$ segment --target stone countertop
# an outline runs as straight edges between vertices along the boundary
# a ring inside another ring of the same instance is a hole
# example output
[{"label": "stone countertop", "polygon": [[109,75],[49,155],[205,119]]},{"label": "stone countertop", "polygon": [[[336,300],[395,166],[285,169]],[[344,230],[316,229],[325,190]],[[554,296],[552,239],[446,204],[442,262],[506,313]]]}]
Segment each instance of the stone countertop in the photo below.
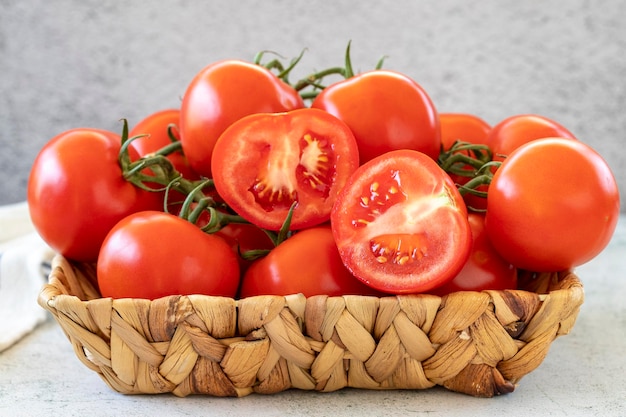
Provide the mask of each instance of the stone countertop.
[{"label": "stone countertop", "polygon": [[539,368],[523,378],[513,393],[489,399],[475,398],[437,388],[421,391],[374,391],[346,389],[331,393],[322,393],[292,390],[272,395],[252,395],[241,398],[218,398],[203,396],[176,397],[172,395],[124,395],[114,392],[93,372],[80,363],[60,328],[51,317],[31,334],[0,355],[0,416],[31,416],[54,415],[90,417],[123,415],[144,416],[164,415],[175,416],[208,415],[232,416],[251,415],[258,416],[381,416],[472,416],[476,415],[529,416],[626,416],[626,278],[626,216],[622,216],[610,245],[594,260],[578,268],[577,272],[585,286],[585,301],[572,332],[554,341],[546,358]]}]

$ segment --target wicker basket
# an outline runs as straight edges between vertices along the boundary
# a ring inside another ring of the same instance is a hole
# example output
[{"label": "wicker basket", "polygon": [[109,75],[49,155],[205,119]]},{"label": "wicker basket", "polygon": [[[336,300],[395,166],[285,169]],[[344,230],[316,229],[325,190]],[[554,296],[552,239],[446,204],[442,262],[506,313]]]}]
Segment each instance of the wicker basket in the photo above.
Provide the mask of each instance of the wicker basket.
[{"label": "wicker basket", "polygon": [[456,292],[442,298],[431,295],[390,296],[383,298],[356,296],[335,297],[261,296],[239,300],[207,296],[171,296],[156,300],[101,298],[95,287],[95,266],[87,264],[74,264],[57,255],[54,259],[48,285],[43,286],[38,303],[51,312],[69,339],[79,360],[100,375],[112,389],[127,394],[170,392],[178,396],[205,394],[217,396],[244,396],[254,392],[268,394],[290,389],[333,391],[346,387],[366,389],[425,389],[438,385],[474,396],[489,397],[513,391],[518,381],[544,360],[552,340],[571,331],[584,297],[583,286],[573,272],[542,274],[525,273],[520,278],[520,291]]}]

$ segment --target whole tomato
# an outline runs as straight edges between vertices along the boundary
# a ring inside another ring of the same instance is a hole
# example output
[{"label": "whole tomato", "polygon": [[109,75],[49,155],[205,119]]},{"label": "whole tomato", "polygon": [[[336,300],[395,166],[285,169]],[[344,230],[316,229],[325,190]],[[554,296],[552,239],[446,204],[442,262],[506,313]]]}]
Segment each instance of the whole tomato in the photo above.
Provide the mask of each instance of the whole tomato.
[{"label": "whole tomato", "polygon": [[41,149],[32,166],[27,187],[27,197],[30,214],[34,227],[42,238],[52,249],[73,260],[85,262],[95,262],[102,242],[109,231],[119,220],[134,212],[151,209],[158,210],[163,204],[158,194],[141,190],[124,179],[118,160],[121,144],[120,136],[109,131],[87,128],[77,128],[62,133],[52,139]]},{"label": "whole tomato", "polygon": [[486,233],[484,221],[484,214],[474,213],[468,213],[468,219],[472,234],[472,247],[469,257],[460,272],[450,281],[432,290],[431,293],[442,296],[449,293],[459,291],[505,290],[517,288],[517,269],[511,264],[503,259],[493,246]]},{"label": "whole tomato", "polygon": [[300,231],[280,244],[265,257],[254,262],[244,275],[242,282],[240,293],[241,298],[259,295],[285,295],[301,293],[308,297],[315,295],[339,296],[344,295],[379,295],[379,292],[367,286],[353,276],[343,264],[334,241],[331,229],[325,225]]},{"label": "whole tomato", "polygon": [[97,264],[98,285],[103,297],[155,299],[163,296],[199,294],[230,297],[235,296],[239,283],[239,265],[235,254],[224,240],[217,236],[205,233],[193,224],[177,216],[163,212],[147,211],[131,215],[123,219],[110,231],[102,245]]},{"label": "whole tomato", "polygon": [[536,272],[549,272],[566,270],[582,264],[592,259],[608,244],[618,222],[620,206],[617,184],[609,167],[599,154],[587,145],[576,140],[561,138],[544,138],[522,145],[510,154],[495,173],[489,189],[486,217],[486,230],[491,241],[503,258],[517,267]]},{"label": "whole tomato", "polygon": [[322,109],[334,115],[346,123],[354,133],[358,144],[361,164],[389,151],[401,149],[419,150],[437,161],[441,143],[439,122],[434,104],[424,89],[412,79],[402,73],[386,70],[375,70],[360,74],[332,84],[322,90],[312,103],[311,107]]},{"label": "whole tomato", "polygon": [[444,150],[448,150],[457,140],[474,144],[486,144],[488,135],[491,130],[491,126],[483,119],[475,115],[467,113],[440,113],[439,116],[441,132],[441,144]]},{"label": "whole tomato", "polygon": [[494,153],[494,160],[501,161],[515,149],[526,143],[536,139],[556,137],[576,139],[574,135],[567,129],[557,122],[544,116],[533,114],[521,114],[508,117],[493,126],[486,140],[486,144],[491,148]]},{"label": "whole tomato", "polygon": [[282,112],[304,107],[302,99],[296,90],[282,81],[265,67],[239,60],[224,60],[209,65],[200,71],[192,80],[183,96],[180,117],[180,133],[183,150],[193,170],[206,177],[211,177],[211,157],[215,143],[224,130],[234,122],[247,115],[258,113],[269,113]]},{"label": "whole tomato", "polygon": [[472,238],[465,205],[456,187],[448,175],[428,155],[412,150],[399,150],[386,153],[363,164],[355,171],[339,194],[331,213],[331,227],[343,262],[352,273],[368,285],[381,291],[394,294],[425,292],[450,280],[460,271],[470,253]]}]

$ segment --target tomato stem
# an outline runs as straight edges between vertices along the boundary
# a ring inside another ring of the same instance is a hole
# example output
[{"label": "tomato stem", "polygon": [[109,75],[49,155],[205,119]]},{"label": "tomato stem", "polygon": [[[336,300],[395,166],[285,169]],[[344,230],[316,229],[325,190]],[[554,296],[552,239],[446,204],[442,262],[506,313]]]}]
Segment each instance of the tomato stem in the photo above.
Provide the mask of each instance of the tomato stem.
[{"label": "tomato stem", "polygon": [[350,39],[346,48],[345,57],[345,71],[344,75],[346,79],[354,76],[354,73],[351,60],[350,51],[351,44],[351,40]]},{"label": "tomato stem", "polygon": [[[490,184],[495,171],[500,166],[501,162],[493,160],[493,153],[487,145],[470,143],[457,140],[453,144],[448,150],[442,150],[439,155],[438,162],[441,168],[446,172],[453,175],[472,178],[464,184],[456,184],[461,195],[471,194],[479,197],[486,198],[488,192],[477,189],[481,186]],[[485,211],[483,210],[471,209],[474,211]]]},{"label": "tomato stem", "polygon": [[[293,86],[294,89],[299,92],[302,98],[315,98],[326,86],[321,83],[322,80],[330,75],[339,75],[344,78],[346,78],[345,73],[345,68],[339,67],[332,67],[321,71],[312,73],[297,81]],[[303,92],[303,90],[308,87],[313,87],[313,91]]]}]

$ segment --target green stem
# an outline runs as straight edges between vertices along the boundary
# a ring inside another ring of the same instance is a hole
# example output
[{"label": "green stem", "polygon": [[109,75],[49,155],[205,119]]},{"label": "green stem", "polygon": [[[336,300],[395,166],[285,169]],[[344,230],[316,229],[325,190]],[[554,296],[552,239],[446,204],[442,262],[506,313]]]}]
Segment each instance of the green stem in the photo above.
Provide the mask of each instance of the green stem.
[{"label": "green stem", "polygon": [[312,86],[319,89],[324,89],[325,87],[319,83],[323,78],[332,75],[339,75],[345,78],[347,78],[345,75],[345,68],[339,67],[333,67],[317,72],[313,73],[296,82],[293,88],[297,91],[301,91],[307,87]]},{"label": "green stem", "polygon": [[346,49],[345,56],[345,71],[344,76],[346,79],[354,77],[354,73],[351,60],[350,53],[351,41],[349,41]]}]

